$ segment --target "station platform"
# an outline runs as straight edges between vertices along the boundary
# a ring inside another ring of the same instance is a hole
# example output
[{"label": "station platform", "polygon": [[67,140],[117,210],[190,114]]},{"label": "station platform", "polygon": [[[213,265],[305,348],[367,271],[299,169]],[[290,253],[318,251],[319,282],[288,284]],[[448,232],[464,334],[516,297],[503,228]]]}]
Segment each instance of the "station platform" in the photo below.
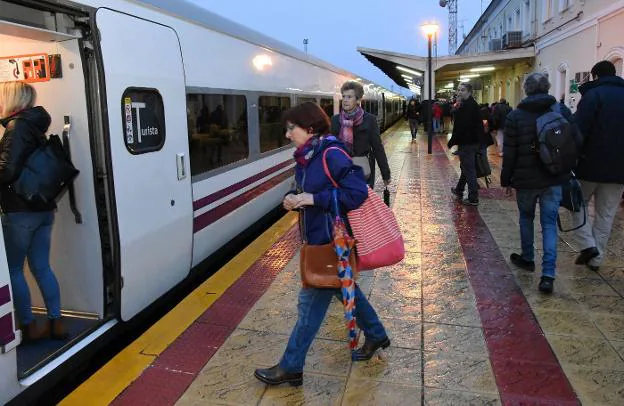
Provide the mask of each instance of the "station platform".
[{"label": "station platform", "polygon": [[[493,185],[481,184],[479,207],[467,207],[452,198],[450,189],[458,179],[459,160],[448,151],[445,136],[434,137],[433,154],[427,155],[426,135],[420,130],[417,141],[412,142],[407,124],[401,123],[388,130],[385,144],[393,175],[392,205],[404,234],[406,259],[398,265],[360,274],[359,284],[381,317],[392,343],[368,362],[351,362],[341,302],[333,303],[307,357],[303,387],[269,387],[253,378],[254,369],[278,363],[296,319],[297,294],[299,289],[298,262],[299,239],[296,216],[289,213],[146,332],[62,401],[60,405],[426,405],[624,405],[624,207],[620,208],[610,238],[606,262],[597,273],[574,263],[577,251],[568,234],[560,234],[555,289],[551,296],[538,292],[540,266],[534,274],[513,267],[508,256],[521,247],[515,198],[506,197],[499,186],[500,160],[491,146],[489,159],[493,167]],[[536,219],[536,259],[541,258],[541,232]]]}]

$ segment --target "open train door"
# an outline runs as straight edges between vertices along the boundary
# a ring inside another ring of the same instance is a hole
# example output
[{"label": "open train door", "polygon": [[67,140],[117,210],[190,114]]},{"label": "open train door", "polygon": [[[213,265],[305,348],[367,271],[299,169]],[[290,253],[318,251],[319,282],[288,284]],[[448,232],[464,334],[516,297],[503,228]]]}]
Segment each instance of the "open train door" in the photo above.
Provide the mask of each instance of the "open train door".
[{"label": "open train door", "polygon": [[103,8],[97,10],[95,21],[99,32],[106,98],[109,143],[118,229],[119,253],[118,261],[121,275],[121,318],[127,321],[184,278],[189,272],[192,255],[193,217],[186,115],[186,99],[184,71],[180,46],[176,32],[169,27]]}]

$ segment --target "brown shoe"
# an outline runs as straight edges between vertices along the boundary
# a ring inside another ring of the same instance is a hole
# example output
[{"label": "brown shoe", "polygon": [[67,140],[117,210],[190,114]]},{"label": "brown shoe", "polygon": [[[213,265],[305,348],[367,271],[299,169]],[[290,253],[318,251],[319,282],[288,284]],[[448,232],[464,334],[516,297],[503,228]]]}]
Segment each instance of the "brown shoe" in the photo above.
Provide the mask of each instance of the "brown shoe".
[{"label": "brown shoe", "polygon": [[20,328],[22,332],[22,343],[28,343],[33,342],[47,338],[49,333],[46,328],[40,328],[35,319],[31,323],[22,325],[21,324]]},{"label": "brown shoe", "polygon": [[62,317],[57,319],[49,319],[50,331],[50,338],[56,340],[66,340],[69,336],[69,332],[65,326]]}]

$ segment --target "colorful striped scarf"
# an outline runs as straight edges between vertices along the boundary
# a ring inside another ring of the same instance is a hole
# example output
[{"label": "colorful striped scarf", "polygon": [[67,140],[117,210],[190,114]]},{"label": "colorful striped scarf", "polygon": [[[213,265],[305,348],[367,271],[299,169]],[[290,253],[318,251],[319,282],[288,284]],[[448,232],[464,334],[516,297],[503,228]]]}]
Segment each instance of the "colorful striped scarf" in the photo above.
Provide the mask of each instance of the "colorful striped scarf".
[{"label": "colorful striped scarf", "polygon": [[353,155],[353,141],[354,135],[353,128],[358,126],[362,124],[364,114],[364,110],[358,105],[353,111],[348,113],[341,109],[340,116],[340,131],[339,138],[345,145],[350,155]]}]

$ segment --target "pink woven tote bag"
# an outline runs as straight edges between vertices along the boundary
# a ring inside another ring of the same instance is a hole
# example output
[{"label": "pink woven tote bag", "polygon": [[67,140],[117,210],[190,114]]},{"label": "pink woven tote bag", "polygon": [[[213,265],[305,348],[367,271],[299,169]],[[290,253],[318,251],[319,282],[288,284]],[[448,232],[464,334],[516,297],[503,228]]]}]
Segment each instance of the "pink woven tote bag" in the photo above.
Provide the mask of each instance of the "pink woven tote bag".
[{"label": "pink woven tote bag", "polygon": [[[358,271],[370,270],[399,263],[404,257],[405,253],[404,244],[400,229],[392,211],[372,189],[368,186],[368,197],[360,207],[347,213],[349,223],[356,241]],[[344,150],[336,147],[330,147],[323,152],[323,164],[325,173],[336,189],[340,187],[332,177],[327,166],[326,155],[329,150],[335,149],[349,156]]]}]

